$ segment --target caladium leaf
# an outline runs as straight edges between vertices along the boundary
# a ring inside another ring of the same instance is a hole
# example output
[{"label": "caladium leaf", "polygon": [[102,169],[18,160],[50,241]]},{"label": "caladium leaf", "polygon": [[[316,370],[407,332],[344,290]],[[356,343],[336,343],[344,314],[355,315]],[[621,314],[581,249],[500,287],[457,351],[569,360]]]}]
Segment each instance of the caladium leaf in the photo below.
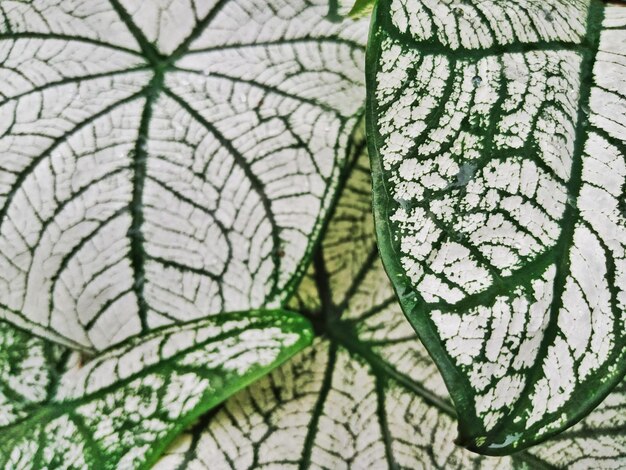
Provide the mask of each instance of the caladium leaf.
[{"label": "caladium leaf", "polygon": [[597,405],[622,378],[626,369],[626,205],[626,98],[623,93],[626,82],[626,18],[623,8],[594,0],[447,1],[381,0],[374,15],[368,53],[368,137],[373,167],[375,216],[382,258],[404,310],[442,372],[459,415],[459,442],[477,452],[500,455],[520,450],[572,425]]},{"label": "caladium leaf", "polygon": [[337,25],[326,20],[327,1],[225,0],[214,2],[133,2],[126,0],[60,0],[52,2],[11,2],[0,5],[0,317],[26,329],[75,348],[101,350],[124,339],[167,324],[184,322],[214,313],[278,305],[290,294],[306,267],[321,224],[325,221],[348,152],[349,138],[364,102],[364,49],[367,22]]},{"label": "caladium leaf", "polygon": [[626,468],[626,381],[622,381],[600,405],[595,409],[582,421],[573,427],[550,439],[545,443],[528,450],[543,461],[560,468],[565,468],[573,470],[604,469],[621,469]]},{"label": "caladium leaf", "polygon": [[0,357],[1,397],[2,423],[0,427],[0,468],[68,468],[119,469],[149,466],[176,435],[198,416],[280,364],[311,342],[312,332],[308,321],[299,315],[283,311],[251,311],[226,314],[155,330],[140,338],[133,338],[100,354],[85,365],[77,363],[61,373],[55,372],[56,357],[52,346],[44,340],[26,336],[7,324],[1,329],[3,342]]},{"label": "caladium leaf", "polygon": [[314,270],[298,292],[294,306],[311,316],[319,336],[312,346],[269,375],[228,400],[219,408],[204,417],[172,444],[155,468],[165,470],[193,468],[227,469],[288,468],[370,469],[399,468],[415,469],[520,468],[550,468],[545,462],[523,452],[514,458],[485,458],[454,445],[456,426],[453,408],[438,370],[403,314],[377,255],[371,211],[370,180],[367,159],[363,158],[355,167],[324,238],[323,246],[314,259]]}]

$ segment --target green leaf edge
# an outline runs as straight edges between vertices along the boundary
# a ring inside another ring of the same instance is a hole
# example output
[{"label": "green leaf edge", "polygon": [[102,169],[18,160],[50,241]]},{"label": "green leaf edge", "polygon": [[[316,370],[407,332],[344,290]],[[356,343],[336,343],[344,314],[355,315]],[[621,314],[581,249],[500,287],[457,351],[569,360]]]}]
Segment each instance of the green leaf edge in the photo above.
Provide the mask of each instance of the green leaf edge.
[{"label": "green leaf edge", "polygon": [[[216,324],[226,321],[231,321],[246,317],[252,314],[258,317],[259,323],[269,327],[276,324],[275,319],[282,320],[278,326],[284,332],[298,333],[299,338],[293,345],[283,348],[274,362],[266,366],[257,366],[253,368],[252,372],[244,374],[241,379],[230,383],[221,389],[219,393],[210,396],[208,400],[202,400],[189,412],[183,418],[175,420],[175,425],[168,431],[166,435],[154,443],[149,452],[145,454],[145,460],[136,468],[141,469],[150,469],[159,459],[163,453],[179,434],[191,425],[204,414],[230,397],[280,366],[299,352],[312,344],[314,337],[313,329],[310,321],[299,313],[282,309],[261,310],[263,309],[228,313],[215,317]],[[56,404],[44,401],[40,408],[18,422],[6,427],[13,432],[39,414],[39,420],[45,422],[49,412],[46,408]],[[143,336],[134,336],[101,352],[119,348],[134,342],[140,344]],[[150,332],[151,337],[158,335],[160,330],[171,329],[173,325],[166,325]],[[208,320],[205,318],[182,325]],[[103,468],[114,468],[105,462]],[[141,375],[143,371],[139,371],[136,375]],[[113,385],[105,388],[110,389]]]},{"label": "green leaf edge", "polygon": [[[283,326],[283,331],[299,333],[299,339],[292,345],[281,350],[276,360],[269,365],[255,368],[251,373],[244,375],[242,379],[223,388],[222,393],[213,396],[206,402],[201,401],[184,419],[179,419],[169,433],[155,444],[147,454],[144,462],[138,469],[151,469],[167,448],[176,438],[183,431],[204,414],[230,397],[280,366],[299,352],[312,344],[314,337],[313,329],[310,321],[300,314],[291,311],[280,309],[272,310],[255,310],[254,313],[274,317],[278,316],[288,320]],[[237,312],[224,315],[228,321],[233,318],[246,316],[250,312]]]},{"label": "green leaf edge", "polygon": [[[591,393],[579,389],[573,393],[569,400],[578,404],[578,412],[569,415],[567,420],[534,439],[523,439],[509,442],[506,435],[502,443],[494,442],[492,433],[487,432],[485,436],[471,431],[483,426],[474,418],[475,412],[470,398],[463,393],[465,381],[441,344],[432,321],[416,312],[420,306],[410,294],[413,288],[400,263],[392,242],[393,236],[388,221],[389,194],[386,189],[377,139],[375,103],[376,72],[380,53],[380,42],[377,38],[376,31],[379,25],[378,0],[373,9],[366,52],[366,96],[365,119],[367,147],[369,152],[372,181],[372,204],[377,245],[384,269],[390,280],[402,311],[411,324],[441,373],[456,409],[458,422],[458,437],[454,442],[475,453],[488,456],[502,456],[511,455],[546,441],[582,420],[609,395],[613,388],[626,378],[626,350],[622,354],[622,367],[604,381],[604,387]],[[599,0],[591,0],[590,4],[594,4],[598,7],[604,4]],[[498,425],[494,431],[500,430]]]}]

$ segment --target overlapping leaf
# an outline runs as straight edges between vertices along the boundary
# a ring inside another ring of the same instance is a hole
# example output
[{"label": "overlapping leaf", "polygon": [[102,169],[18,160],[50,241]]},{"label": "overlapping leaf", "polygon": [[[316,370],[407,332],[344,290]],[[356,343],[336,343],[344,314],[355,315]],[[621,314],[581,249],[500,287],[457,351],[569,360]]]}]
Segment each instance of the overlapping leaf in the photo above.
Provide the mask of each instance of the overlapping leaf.
[{"label": "overlapping leaf", "polygon": [[[2,390],[0,407],[3,421],[0,425],[0,468],[20,469],[63,468],[124,469],[147,466],[157,458],[167,444],[196,417],[271,370],[311,342],[312,334],[307,321],[298,315],[282,311],[253,311],[220,315],[186,324],[165,327],[106,351],[83,366],[78,358],[64,357],[61,362],[45,340],[29,338],[9,325],[1,326],[3,340],[0,367]],[[57,363],[66,371],[57,370]]]},{"label": "overlapping leaf", "polygon": [[319,335],[312,346],[280,368],[230,399],[213,413],[204,417],[170,447],[156,469],[208,469],[212,470],[274,468],[382,469],[387,468],[427,469],[508,468],[550,468],[550,464],[524,452],[513,458],[485,458],[454,445],[456,426],[453,408],[436,367],[403,315],[377,255],[370,202],[368,159],[363,158],[355,167],[324,240],[323,247],[315,256],[315,270],[305,281],[293,304],[312,317]]},{"label": "overlapping leaf", "polygon": [[560,434],[553,437],[543,444],[529,449],[532,454],[552,465],[573,470],[604,469],[621,469],[626,467],[626,382],[622,381],[600,405],[595,409],[582,421],[573,427]]},{"label": "overlapping leaf", "polygon": [[188,321],[214,313],[277,305],[288,295],[304,270],[321,224],[325,219],[348,152],[349,138],[363,103],[365,21],[338,26],[326,20],[327,1],[237,0],[170,2],[133,2],[126,0],[59,0],[51,2],[3,2],[0,6],[0,316],[21,327],[76,348],[95,351],[163,325]]},{"label": "overlapping leaf", "polygon": [[461,443],[478,452],[496,454],[513,452],[553,435],[586,415],[622,378],[626,369],[626,220],[624,203],[626,196],[626,100],[625,9],[596,0],[444,1],[380,0],[375,14],[368,58],[368,137],[372,154],[377,232],[385,265],[407,315],[440,367],[459,414]]}]

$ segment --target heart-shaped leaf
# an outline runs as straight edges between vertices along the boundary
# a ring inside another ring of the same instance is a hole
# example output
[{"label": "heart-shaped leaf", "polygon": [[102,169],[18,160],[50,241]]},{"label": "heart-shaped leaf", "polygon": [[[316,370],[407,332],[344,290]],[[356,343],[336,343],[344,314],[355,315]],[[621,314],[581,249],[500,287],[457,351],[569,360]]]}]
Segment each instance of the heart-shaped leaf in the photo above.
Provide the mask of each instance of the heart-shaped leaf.
[{"label": "heart-shaped leaf", "polygon": [[377,232],[383,261],[401,301],[403,309],[441,369],[459,414],[459,442],[475,451],[492,455],[517,451],[557,433],[586,415],[622,378],[626,369],[626,214],[626,148],[625,144],[626,24],[623,8],[594,0],[445,1],[381,0],[376,8],[368,52],[368,135],[373,167]]},{"label": "heart-shaped leaf", "polygon": [[314,269],[298,291],[291,307],[311,316],[319,336],[312,346],[272,373],[231,398],[213,412],[203,417],[174,443],[154,468],[164,470],[203,469],[312,468],[339,469],[469,469],[552,468],[543,460],[522,451],[513,458],[489,458],[476,455],[454,444],[456,425],[453,408],[438,370],[403,314],[377,255],[372,217],[369,170],[366,156],[357,163],[325,235],[322,248],[314,257]]},{"label": "heart-shaped leaf", "polygon": [[279,305],[291,292],[305,270],[320,227],[324,223],[346,160],[350,135],[363,104],[365,22],[336,25],[326,20],[327,0],[313,2],[272,0],[163,2],[134,2],[127,0],[60,0],[52,2],[16,2],[0,9],[0,316],[19,326],[75,348],[101,350],[124,339],[166,324],[184,322],[218,312]]},{"label": "heart-shaped leaf", "polygon": [[[30,337],[7,324],[0,325],[1,350],[0,355],[0,436],[0,468],[62,468],[123,469],[149,466],[176,435],[198,416],[266,373],[312,342],[312,333],[308,322],[302,316],[282,311],[251,311],[220,315],[182,325],[167,326],[103,352],[84,366],[66,356],[59,361],[58,348],[43,340]],[[55,370],[57,364],[68,368],[64,372]]]}]

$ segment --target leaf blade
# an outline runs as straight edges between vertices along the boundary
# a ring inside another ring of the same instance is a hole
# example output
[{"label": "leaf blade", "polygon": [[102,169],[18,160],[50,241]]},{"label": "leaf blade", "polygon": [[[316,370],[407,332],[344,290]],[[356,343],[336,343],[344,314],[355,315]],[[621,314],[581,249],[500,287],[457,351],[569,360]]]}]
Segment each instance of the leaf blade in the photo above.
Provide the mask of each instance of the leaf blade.
[{"label": "leaf blade", "polygon": [[360,115],[364,88],[361,75],[366,30],[364,21],[340,27],[324,19],[326,4],[294,3],[283,13],[277,5],[267,9],[256,0],[239,3],[224,0],[213,5],[151,5],[145,10],[121,0],[106,5],[89,0],[79,7],[61,2],[45,11],[54,21],[42,21],[39,6],[26,4],[5,13],[0,28],[0,41],[6,53],[0,90],[0,116],[3,120],[0,202],[0,271],[7,274],[0,281],[0,316],[16,324],[74,348],[95,351],[168,323],[185,322],[208,314],[282,305],[305,271],[318,235],[325,222],[349,152],[349,136]]},{"label": "leaf blade", "polygon": [[175,436],[198,416],[282,363],[311,342],[312,334],[309,323],[299,315],[284,311],[253,311],[236,313],[193,322],[185,325],[162,328],[139,340],[130,340],[106,351],[84,366],[72,367],[61,375],[52,395],[22,419],[2,428],[3,442],[0,446],[0,460],[5,466],[34,467],[59,464],[61,459],[90,468],[125,468],[150,465]]},{"label": "leaf blade", "polygon": [[[591,97],[591,109],[604,63],[602,48],[612,48],[615,40],[599,34],[604,5],[593,2],[571,2],[554,9],[524,5],[529,21],[543,27],[535,30],[514,22],[510,30],[480,32],[482,27],[493,26],[502,6],[492,5],[489,18],[482,16],[486,7],[476,2],[465,13],[477,32],[467,32],[465,22],[452,30],[422,29],[407,20],[408,3],[394,2],[398,16],[390,18],[389,2],[381,2],[372,31],[368,61],[368,126],[374,178],[375,216],[383,260],[405,312],[442,371],[460,414],[460,441],[474,451],[496,455],[512,452],[541,441],[578,421],[619,383],[626,367],[623,351],[624,337],[617,326],[609,327],[608,345],[598,357],[590,346],[569,362],[567,349],[579,341],[573,328],[571,285],[578,283],[590,292],[582,264],[602,272],[592,256],[571,251],[590,237],[581,226],[589,216],[589,168],[594,167],[586,135],[594,133],[586,119],[597,120],[601,112],[588,110],[585,101]],[[531,65],[536,60],[560,63],[563,92],[550,92],[545,111],[524,100],[543,79]],[[615,295],[619,282],[615,279],[599,289],[612,293],[611,307],[590,308],[580,318],[591,324],[618,322],[624,311]],[[523,342],[507,330],[515,314],[534,324],[535,332],[525,332],[523,338],[536,337],[535,344]],[[531,186],[555,188],[534,195],[534,204],[544,210],[532,212],[524,191]],[[608,269],[612,269],[611,256],[619,266],[624,252],[619,246],[605,250]],[[573,379],[555,375],[555,364],[578,371]],[[624,238],[624,223],[616,211],[615,239]],[[437,14],[444,25],[456,14],[442,9]],[[559,201],[552,206],[544,201],[549,191]],[[611,170],[620,174],[620,157],[618,152]],[[488,194],[490,171],[499,179]],[[420,118],[406,120],[413,108]],[[533,118],[527,126],[521,116],[525,113]],[[614,211],[614,202],[608,202],[605,211]],[[517,87],[526,82],[526,95]],[[533,367],[535,354],[542,363]]]}]

